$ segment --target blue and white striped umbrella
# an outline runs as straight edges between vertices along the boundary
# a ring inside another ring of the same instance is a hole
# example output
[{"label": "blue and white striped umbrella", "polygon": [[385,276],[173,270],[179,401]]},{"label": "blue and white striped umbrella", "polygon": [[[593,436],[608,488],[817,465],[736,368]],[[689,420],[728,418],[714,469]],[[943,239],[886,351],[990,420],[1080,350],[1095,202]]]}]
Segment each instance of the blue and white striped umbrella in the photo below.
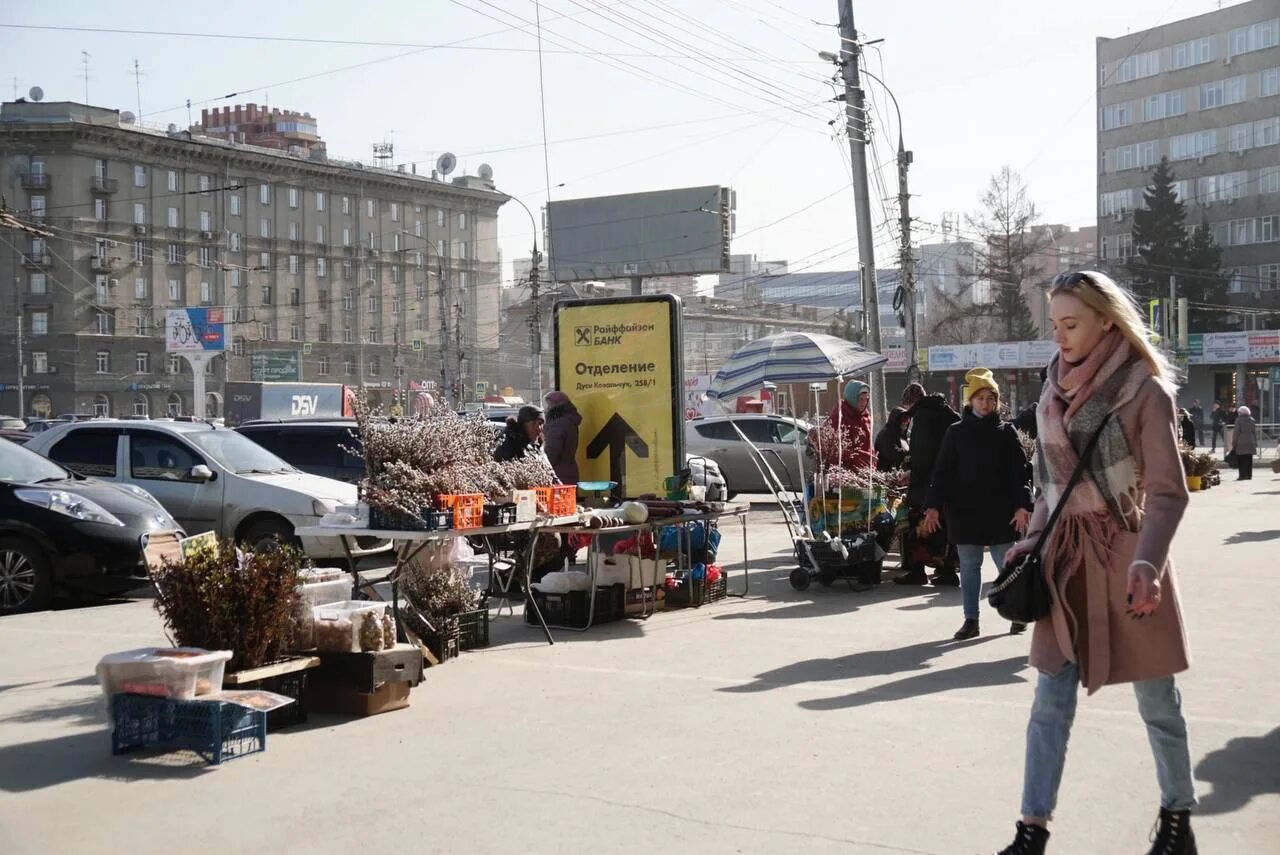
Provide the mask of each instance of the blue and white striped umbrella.
[{"label": "blue and white striped umbrella", "polygon": [[867,349],[858,344],[830,335],[800,332],[785,332],[758,339],[738,349],[716,374],[707,393],[710,399],[731,399],[750,392],[758,392],[767,381],[776,384],[822,382],[848,378],[886,363],[887,357]]}]

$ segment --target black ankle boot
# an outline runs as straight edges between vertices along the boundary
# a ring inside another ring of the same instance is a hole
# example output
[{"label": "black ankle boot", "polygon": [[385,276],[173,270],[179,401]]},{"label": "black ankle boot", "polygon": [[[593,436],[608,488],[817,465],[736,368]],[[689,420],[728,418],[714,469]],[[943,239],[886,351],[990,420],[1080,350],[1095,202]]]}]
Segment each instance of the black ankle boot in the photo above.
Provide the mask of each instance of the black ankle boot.
[{"label": "black ankle boot", "polygon": [[959,641],[975,638],[979,635],[979,621],[976,619],[970,619],[966,618],[960,629],[953,635],[953,639]]},{"label": "black ankle boot", "polygon": [[1152,845],[1147,855],[1198,855],[1195,837],[1191,827],[1189,810],[1171,811],[1161,808],[1157,822],[1152,833]]},{"label": "black ankle boot", "polygon": [[1015,839],[1009,846],[999,851],[996,855],[1041,855],[1045,852],[1050,833],[1046,828],[1039,826],[1026,824],[1018,820]]}]

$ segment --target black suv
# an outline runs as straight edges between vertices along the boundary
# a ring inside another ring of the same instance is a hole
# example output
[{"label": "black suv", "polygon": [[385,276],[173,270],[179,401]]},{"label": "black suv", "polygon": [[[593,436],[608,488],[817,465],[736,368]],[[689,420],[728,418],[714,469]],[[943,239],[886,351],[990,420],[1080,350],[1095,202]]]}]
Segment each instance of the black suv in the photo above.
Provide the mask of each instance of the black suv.
[{"label": "black suv", "polygon": [[324,419],[257,420],[241,424],[236,430],[304,472],[356,484],[366,475],[364,461],[346,449],[359,450],[360,442],[355,431],[356,423],[354,419],[330,418]]}]

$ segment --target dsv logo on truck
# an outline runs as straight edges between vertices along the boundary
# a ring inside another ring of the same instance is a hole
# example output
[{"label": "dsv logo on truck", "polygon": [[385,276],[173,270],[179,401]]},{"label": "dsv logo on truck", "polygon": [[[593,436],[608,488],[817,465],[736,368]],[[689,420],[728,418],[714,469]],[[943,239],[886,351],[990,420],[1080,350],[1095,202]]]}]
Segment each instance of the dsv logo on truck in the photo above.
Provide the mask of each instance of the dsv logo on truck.
[{"label": "dsv logo on truck", "polygon": [[318,395],[293,395],[291,401],[291,415],[298,416],[315,415],[318,409]]}]

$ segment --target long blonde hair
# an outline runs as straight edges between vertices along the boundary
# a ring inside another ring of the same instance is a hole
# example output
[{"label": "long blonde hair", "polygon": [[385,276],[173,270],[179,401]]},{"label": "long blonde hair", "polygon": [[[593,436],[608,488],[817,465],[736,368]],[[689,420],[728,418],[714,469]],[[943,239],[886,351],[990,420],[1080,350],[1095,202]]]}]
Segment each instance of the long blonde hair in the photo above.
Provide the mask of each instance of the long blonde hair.
[{"label": "long blonde hair", "polygon": [[1147,363],[1156,379],[1170,389],[1176,387],[1176,372],[1166,356],[1152,345],[1151,338],[1154,334],[1144,321],[1132,296],[1107,275],[1096,271],[1080,271],[1058,277],[1049,293],[1049,298],[1059,294],[1071,294],[1114,324],[1137,354]]}]

